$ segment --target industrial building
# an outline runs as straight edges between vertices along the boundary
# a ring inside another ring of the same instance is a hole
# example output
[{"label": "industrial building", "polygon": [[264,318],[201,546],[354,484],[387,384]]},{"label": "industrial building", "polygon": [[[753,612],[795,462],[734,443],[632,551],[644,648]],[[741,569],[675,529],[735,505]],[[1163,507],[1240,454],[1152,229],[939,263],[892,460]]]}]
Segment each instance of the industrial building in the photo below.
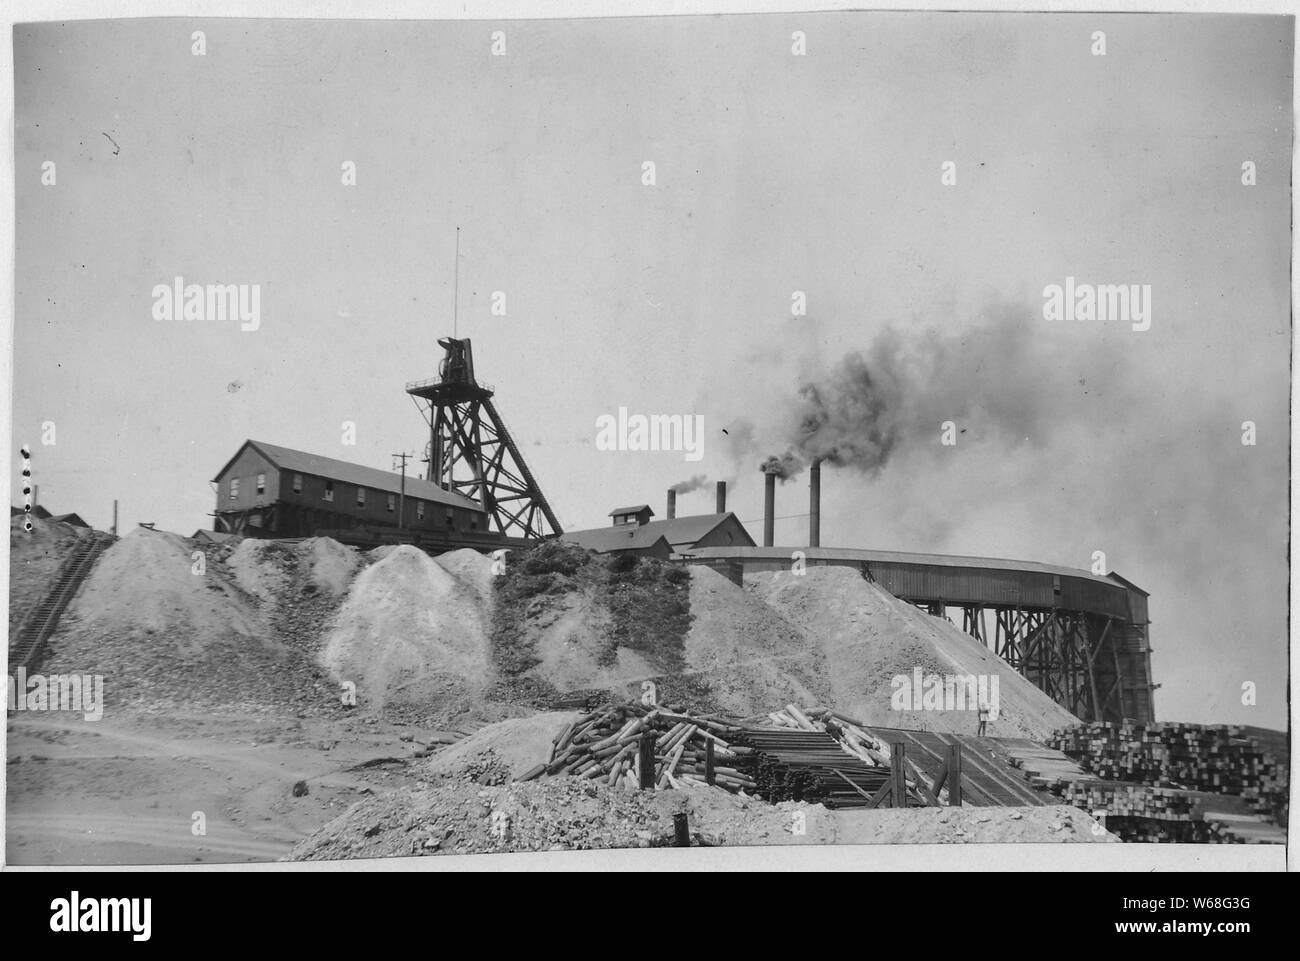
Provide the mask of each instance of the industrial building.
[{"label": "industrial building", "polygon": [[821,464],[814,462],[810,475],[808,543],[779,548],[773,545],[776,475],[765,471],[763,547],[699,545],[681,553],[687,562],[729,566],[743,577],[747,573],[802,570],[819,566],[850,566],[895,596],[957,623],[1068,710],[1087,720],[1155,720],[1154,693],[1150,663],[1148,593],[1117,573],[1097,575],[1088,571],[1030,561],[820,546]]},{"label": "industrial building", "polygon": [[1074,714],[1087,720],[1155,720],[1154,689],[1151,679],[1147,593],[1115,572],[1104,575],[1029,561],[820,546],[821,461],[811,463],[807,544],[774,546],[777,468],[765,464],[762,545],[757,545],[738,518],[726,508],[727,485],[718,482],[714,513],[677,517],[675,488],[667,491],[665,517],[657,520],[649,503],[614,508],[608,527],[564,533],[493,402],[494,389],[475,380],[470,340],[440,339],[445,354],[436,378],[406,385],[429,426],[426,478],[408,477],[249,439],[217,475],[216,533],[285,538],[319,535],[360,546],[403,542],[437,553],[463,547],[487,550],[524,546],[555,537],[601,554],[629,554],[709,567],[741,585],[746,574],[768,571],[799,571],[825,565],[850,567],[895,596],[955,622]]},{"label": "industrial building", "polygon": [[388,528],[415,535],[456,535],[487,531],[487,516],[480,504],[421,478],[410,477],[263,442],[247,440],[216,476],[217,506],[214,513],[218,532],[257,537],[296,538],[331,532],[349,533]]},{"label": "industrial building", "polygon": [[1082,570],[1031,561],[820,546],[821,463],[815,461],[810,472],[807,544],[774,546],[777,473],[764,470],[763,546],[757,546],[736,516],[726,510],[726,483],[718,482],[715,514],[676,517],[676,491],[667,491],[665,519],[656,521],[648,503],[615,508],[611,527],[566,533],[563,539],[600,553],[631,553],[661,557],[687,564],[708,566],[741,585],[746,574],[765,572],[801,572],[819,566],[847,566],[899,598],[956,623],[1077,716],[1092,720],[1154,720],[1154,689],[1151,678],[1147,592],[1115,572],[1103,576]]},{"label": "industrial building", "polygon": [[[677,517],[676,512],[676,490],[667,491],[666,515],[663,520],[653,521],[654,511],[648,504],[617,508],[609,513],[613,520],[613,527],[567,532],[560,538],[600,553],[649,553],[656,556],[683,558],[688,551],[711,547],[753,547],[755,543],[737,517],[726,509],[726,482],[716,482],[716,511],[711,514]],[[660,537],[668,548],[666,554],[659,548],[652,547]]]},{"label": "industrial building", "polygon": [[431,430],[424,460],[429,464],[426,478],[408,476],[249,439],[216,475],[215,532],[267,538],[326,536],[357,547],[406,542],[430,551],[446,551],[466,547],[485,551],[524,546],[562,531],[492,400],[493,389],[475,380],[470,340],[440,339],[445,352],[438,377],[406,385],[408,394],[419,404]]}]

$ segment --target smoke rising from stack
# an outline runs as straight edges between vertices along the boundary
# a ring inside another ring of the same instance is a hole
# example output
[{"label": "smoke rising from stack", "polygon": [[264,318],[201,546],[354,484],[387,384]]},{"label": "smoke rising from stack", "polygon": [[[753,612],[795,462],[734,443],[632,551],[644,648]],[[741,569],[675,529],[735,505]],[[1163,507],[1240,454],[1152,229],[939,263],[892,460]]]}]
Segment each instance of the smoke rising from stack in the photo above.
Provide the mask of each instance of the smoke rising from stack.
[{"label": "smoke rising from stack", "polygon": [[[734,447],[747,442],[753,452],[787,449],[766,459],[759,469],[776,473],[783,482],[796,476],[814,460],[876,476],[902,451],[923,448],[938,452],[941,426],[951,420],[962,433],[961,446],[982,442],[1045,444],[1054,428],[1102,419],[1099,410],[1132,393],[1127,373],[1132,365],[1115,339],[1091,341],[1081,359],[1079,344],[1036,328],[1032,311],[1006,309],[991,321],[953,333],[884,329],[865,350],[847,353],[836,363],[802,379],[777,423],[756,425],[743,420],[732,426]],[[1070,373],[1085,368],[1088,376]],[[766,444],[754,438],[766,435]]]},{"label": "smoke rising from stack", "polygon": [[803,465],[797,454],[792,450],[787,450],[784,454],[768,456],[759,466],[761,473],[774,475],[783,483],[793,478],[803,469]]},{"label": "smoke rising from stack", "polygon": [[[1285,675],[1287,524],[1289,399],[1287,376],[1289,331],[1252,327],[1251,379],[1188,342],[1182,330],[1138,333],[1085,325],[1045,325],[1035,305],[1024,303],[951,318],[943,330],[887,329],[855,350],[818,360],[790,353],[789,337],[755,349],[756,359],[715,390],[730,404],[725,443],[742,485],[754,483],[753,466],[774,452],[788,451],[787,475],[823,454],[828,472],[820,522],[831,544],[1023,558],[1087,569],[1094,550],[1105,550],[1107,565],[1151,591],[1157,681],[1168,670],[1174,645],[1190,666],[1187,685],[1202,684],[1209,695],[1206,721],[1221,708],[1233,716],[1240,694],[1226,678]],[[1242,446],[1242,422],[1247,419],[1274,431],[1275,443]],[[1223,638],[1244,634],[1266,639],[1248,650],[1224,647]],[[940,443],[944,421],[956,422],[957,446]],[[1266,357],[1265,342],[1277,346],[1277,358]],[[1207,332],[1206,342],[1222,346],[1224,339]],[[810,351],[826,341],[813,333]],[[831,336],[847,336],[841,323]]]},{"label": "smoke rising from stack", "polygon": [[700,474],[692,476],[689,480],[682,481],[672,485],[669,490],[679,494],[692,492],[705,486],[707,482],[707,476]]}]

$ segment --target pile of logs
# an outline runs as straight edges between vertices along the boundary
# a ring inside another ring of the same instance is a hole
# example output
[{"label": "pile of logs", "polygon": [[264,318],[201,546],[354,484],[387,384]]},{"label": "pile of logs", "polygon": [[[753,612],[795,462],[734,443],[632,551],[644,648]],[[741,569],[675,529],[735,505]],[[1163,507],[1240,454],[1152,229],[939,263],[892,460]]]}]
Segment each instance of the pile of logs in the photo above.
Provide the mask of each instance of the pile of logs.
[{"label": "pile of logs", "polygon": [[710,785],[757,795],[774,803],[787,800],[823,804],[833,807],[960,803],[960,796],[925,775],[908,757],[898,754],[899,765],[891,765],[891,749],[853,720],[828,711],[804,712],[793,704],[764,717],[742,721],[715,714],[698,715],[663,707],[627,704],[599,709],[566,726],[554,739],[549,759],[520,776],[523,782],[543,777],[575,776],[626,788],[687,789]]},{"label": "pile of logs", "polygon": [[572,776],[597,780],[609,785],[637,789],[648,780],[656,788],[691,788],[711,783],[735,793],[741,791],[754,792],[757,785],[749,771],[752,749],[730,743],[740,727],[717,715],[690,715],[638,704],[625,704],[598,710],[566,726],[554,739],[549,760],[524,773],[518,780],[527,781],[542,777]]},{"label": "pile of logs", "polygon": [[1086,770],[1105,780],[1134,782],[1154,787],[1171,787],[1241,796],[1249,801],[1254,812],[1285,820],[1288,785],[1286,758],[1279,758],[1236,726],[1177,723],[1138,724],[1107,722],[1094,722],[1055,732],[1048,743],[1078,761]]},{"label": "pile of logs", "polygon": [[755,779],[759,796],[774,803],[790,800],[824,804],[830,807],[867,806],[891,778],[890,768],[867,763],[851,754],[827,732],[769,728],[750,728],[737,735],[738,742],[756,751]]},{"label": "pile of logs", "polygon": [[[829,807],[878,807],[891,792],[885,788],[892,780],[890,748],[850,719],[826,710],[810,710],[807,714],[791,703],[781,710],[767,714],[764,722],[746,725],[736,738],[739,743],[756,750],[755,776],[758,795],[774,803],[790,800],[824,804]],[[919,776],[914,764],[906,763],[904,802],[919,805],[939,802],[925,799],[916,781]]]}]

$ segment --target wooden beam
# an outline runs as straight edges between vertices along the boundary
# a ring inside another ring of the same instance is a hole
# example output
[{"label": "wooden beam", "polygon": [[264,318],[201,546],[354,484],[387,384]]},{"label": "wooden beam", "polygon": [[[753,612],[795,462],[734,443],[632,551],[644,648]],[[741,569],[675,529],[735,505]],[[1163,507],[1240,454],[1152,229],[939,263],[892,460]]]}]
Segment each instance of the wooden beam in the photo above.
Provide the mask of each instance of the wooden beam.
[{"label": "wooden beam", "polygon": [[891,765],[892,803],[894,807],[906,807],[906,747],[902,741],[891,744],[891,754],[890,759]]},{"label": "wooden beam", "polygon": [[639,752],[640,772],[639,783],[641,790],[653,789],[655,785],[655,773],[654,752],[656,737],[655,732],[647,730],[641,734],[639,741]]},{"label": "wooden beam", "polygon": [[890,797],[892,789],[892,781],[886,781],[882,786],[870,799],[869,808],[878,808],[884,801]]},{"label": "wooden beam", "polygon": [[864,791],[844,774],[840,770],[832,768],[831,771],[843,780],[855,791],[869,802],[874,802],[870,804],[873,808],[875,805],[873,796],[868,794]]},{"label": "wooden beam", "polygon": [[951,744],[948,750],[948,758],[946,770],[950,773],[950,782],[948,786],[949,805],[960,807],[962,803],[962,752],[959,744]]}]

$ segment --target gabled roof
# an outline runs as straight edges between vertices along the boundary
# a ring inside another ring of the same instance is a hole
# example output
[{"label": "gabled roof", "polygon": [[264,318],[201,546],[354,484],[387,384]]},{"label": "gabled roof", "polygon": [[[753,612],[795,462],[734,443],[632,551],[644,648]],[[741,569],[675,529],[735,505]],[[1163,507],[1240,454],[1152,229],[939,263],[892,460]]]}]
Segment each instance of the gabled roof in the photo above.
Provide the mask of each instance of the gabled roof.
[{"label": "gabled roof", "polygon": [[655,514],[648,504],[641,504],[628,507],[624,507],[613,510],[606,516],[613,516],[639,513],[643,511],[649,511],[651,516]]},{"label": "gabled roof", "polygon": [[580,531],[567,532],[561,535],[560,540],[600,553],[621,550],[641,550],[654,548],[658,542],[663,541],[664,554],[671,553],[671,546],[661,534],[647,531],[647,525],[634,526],[612,527]]},{"label": "gabled roof", "polygon": [[[389,493],[401,493],[401,479],[398,474],[248,439],[219,472],[214,480],[220,478],[247,447],[251,446],[280,470],[312,475]],[[460,494],[448,491],[425,479],[408,476],[405,482],[406,495],[429,501],[483,513],[482,505]]]},{"label": "gabled roof", "polygon": [[[640,529],[662,534],[675,549],[683,545],[693,546],[729,518],[735,516],[731,511],[720,514],[695,515],[679,517],[668,520],[654,521],[641,525]],[[753,546],[752,538],[745,531],[745,536],[748,546]],[[744,528],[737,520],[737,524],[743,532]],[[744,543],[733,546],[746,546]]]},{"label": "gabled roof", "polygon": [[202,538],[218,543],[222,543],[236,536],[237,535],[227,532],[220,532],[204,529],[198,529],[190,538],[195,540]]},{"label": "gabled roof", "polygon": [[51,521],[66,523],[75,526],[87,527],[91,526],[85,522],[82,518],[74,512],[55,515],[50,516]]}]

